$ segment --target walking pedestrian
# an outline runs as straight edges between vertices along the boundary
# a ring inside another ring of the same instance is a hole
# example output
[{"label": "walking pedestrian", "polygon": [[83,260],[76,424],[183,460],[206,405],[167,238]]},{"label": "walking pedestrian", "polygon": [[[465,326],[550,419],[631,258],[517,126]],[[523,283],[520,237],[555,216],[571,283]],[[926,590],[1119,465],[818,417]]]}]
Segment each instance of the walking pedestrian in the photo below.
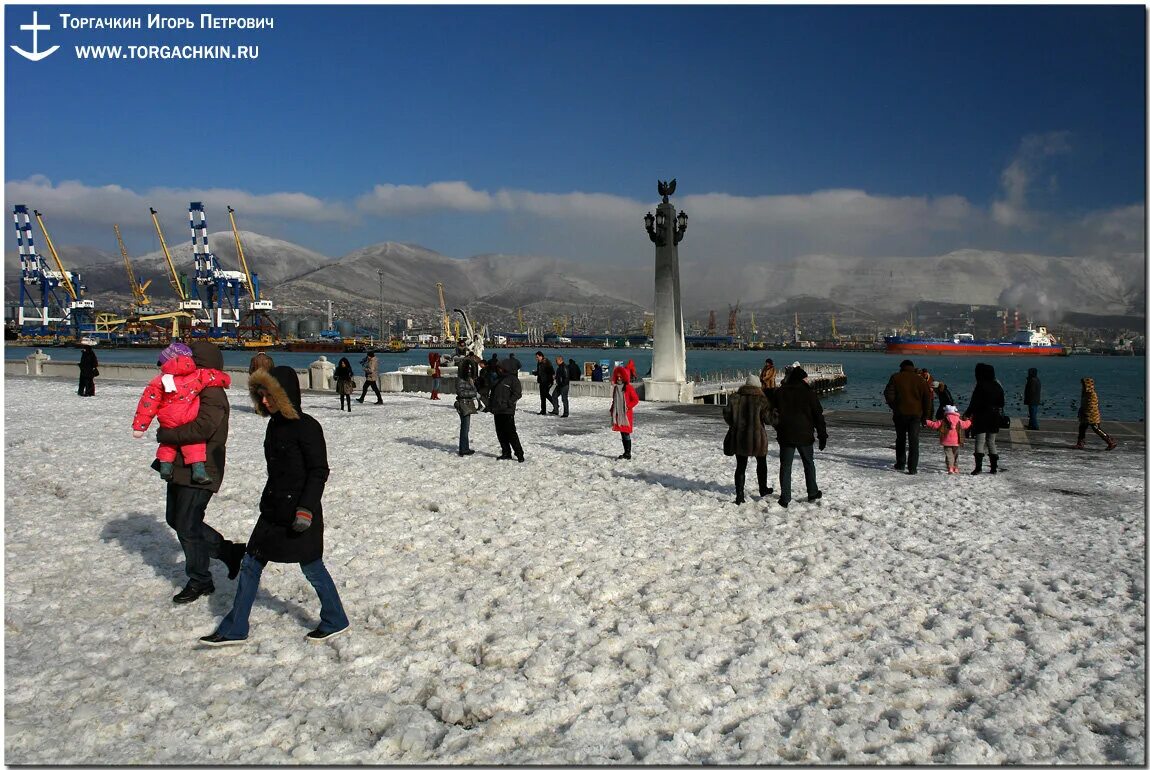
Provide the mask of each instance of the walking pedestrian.
[{"label": "walking pedestrian", "polygon": [[612,430],[620,433],[624,452],[616,459],[627,460],[632,460],[632,435],[634,424],[633,410],[640,400],[631,382],[634,371],[633,360],[626,366],[616,367],[612,374],[612,398],[609,410],[612,421]]},{"label": "walking pedestrian", "polygon": [[547,405],[552,404],[551,414],[558,414],[558,408],[557,401],[550,391],[555,379],[555,370],[551,363],[541,351],[537,351],[535,355],[537,367],[531,374],[536,376],[541,405],[539,415],[547,415]]},{"label": "walking pedestrian", "polygon": [[773,488],[768,485],[768,474],[766,458],[768,447],[768,435],[765,428],[769,424],[772,402],[761,386],[761,379],[750,375],[744,384],[729,399],[723,410],[723,417],[729,427],[724,440],[724,455],[736,457],[736,468],[734,478],[736,491],[735,504],[740,505],[745,502],[745,475],[749,457],[755,457],[759,495],[762,499],[773,493]]},{"label": "walking pedestrian", "polygon": [[375,351],[368,351],[365,357],[359,362],[364,369],[365,384],[364,383],[361,395],[357,400],[360,403],[364,403],[369,387],[374,391],[377,398],[376,404],[382,404],[382,399],[380,390],[377,383],[378,369],[378,360],[375,355]]},{"label": "walking pedestrian", "polygon": [[1041,382],[1036,368],[1030,368],[1025,382],[1023,402],[1028,408],[1028,422],[1025,429],[1032,430],[1039,430],[1038,415],[1038,408],[1042,401],[1041,396]]},{"label": "walking pedestrian", "polygon": [[905,467],[907,474],[916,474],[919,456],[919,430],[929,415],[929,395],[926,383],[916,371],[912,360],[903,360],[900,365],[899,371],[891,376],[884,390],[884,399],[892,411],[892,417],[896,431],[896,458],[894,469],[902,471]]},{"label": "walking pedestrian", "polygon": [[975,440],[975,466],[970,475],[981,474],[984,456],[988,456],[990,463],[989,473],[997,474],[999,457],[996,447],[996,439],[1005,404],[1004,390],[996,380],[993,366],[985,363],[977,363],[974,370],[976,383],[967,408],[962,415],[964,419],[970,418],[972,423],[970,431]]},{"label": "walking pedestrian", "polygon": [[340,357],[334,372],[334,378],[336,390],[340,400],[340,410],[343,411],[346,402],[346,409],[350,414],[352,397],[356,387],[352,367],[347,357]]},{"label": "walking pedestrian", "polygon": [[1078,439],[1074,449],[1084,449],[1085,434],[1088,427],[1107,443],[1106,450],[1112,450],[1118,445],[1114,439],[1101,429],[1101,417],[1098,397],[1093,378],[1086,377],[1081,380],[1082,388],[1080,406],[1078,413],[1079,424],[1078,429]]},{"label": "walking pedestrian", "polygon": [[518,462],[525,462],[524,452],[515,425],[516,402],[522,397],[522,387],[518,377],[517,368],[509,358],[496,363],[498,378],[492,387],[488,405],[493,415],[497,438],[500,444],[501,453],[497,460],[511,460],[513,451]]},{"label": "walking pedestrian", "polygon": [[562,400],[563,410],[559,417],[568,417],[569,413],[569,406],[570,372],[569,367],[565,364],[563,355],[557,355],[555,361],[555,388],[552,399],[555,406],[555,410],[553,414],[558,411],[558,402]]},{"label": "walking pedestrian", "polygon": [[816,434],[820,452],[825,449],[828,436],[822,408],[818,396],[808,383],[806,371],[796,361],[781,386],[774,391],[773,402],[779,413],[776,433],[780,454],[780,496],[778,501],[785,509],[791,500],[791,472],[794,456],[797,452],[803,464],[808,503],[822,498],[822,493],[817,484],[813,450]]},{"label": "walking pedestrian", "polygon": [[940,435],[940,444],[943,448],[948,474],[958,474],[959,470],[957,465],[958,451],[963,443],[962,430],[971,428],[971,420],[962,420],[954,404],[940,407],[943,411],[942,418],[927,421],[926,426],[931,429],[938,430]]},{"label": "walking pedestrian", "polygon": [[244,643],[249,633],[249,616],[256,597],[263,570],[269,562],[298,563],[305,577],[315,590],[321,604],[319,625],[305,636],[309,641],[320,642],[347,631],[350,625],[334,582],[322,560],[324,545],[324,520],[322,497],[329,472],[325,437],[320,423],[302,410],[299,380],[293,368],[282,366],[251,374],[248,389],[258,413],[269,418],[263,445],[268,477],[259,503],[260,512],[241,563],[238,583],[232,607],[213,633],[199,639],[203,645],[217,647]]},{"label": "walking pedestrian", "polygon": [[[183,425],[158,428],[157,442],[172,445],[206,443],[206,469],[211,481],[205,485],[192,482],[190,467],[178,452],[175,457],[172,478],[167,482],[165,521],[175,531],[184,554],[187,583],[172,599],[177,604],[191,603],[215,590],[209,566],[212,557],[223,561],[228,568],[228,579],[236,579],[245,548],[243,544],[229,541],[205,522],[207,507],[214,493],[219,492],[224,476],[230,409],[229,401],[223,388],[211,387],[201,391],[199,409],[195,419]],[[200,339],[190,345],[193,361],[199,368],[222,370],[224,365],[222,353],[214,344]],[[159,471],[158,459],[152,467]]]},{"label": "walking pedestrian", "polygon": [[94,378],[99,375],[97,356],[90,345],[81,345],[81,357],[78,364],[79,372],[78,395],[84,397],[95,396]]}]

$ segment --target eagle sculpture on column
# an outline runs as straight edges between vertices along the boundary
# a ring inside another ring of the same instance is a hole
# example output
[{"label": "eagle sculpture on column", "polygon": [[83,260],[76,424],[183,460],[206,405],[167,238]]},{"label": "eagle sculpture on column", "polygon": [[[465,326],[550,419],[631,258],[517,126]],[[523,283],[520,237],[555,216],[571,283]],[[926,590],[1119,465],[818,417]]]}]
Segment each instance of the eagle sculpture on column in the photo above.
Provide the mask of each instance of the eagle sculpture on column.
[{"label": "eagle sculpture on column", "polygon": [[662,203],[668,203],[668,197],[674,194],[676,187],[676,179],[672,179],[669,183],[659,180],[658,183],[658,192],[662,197]]}]

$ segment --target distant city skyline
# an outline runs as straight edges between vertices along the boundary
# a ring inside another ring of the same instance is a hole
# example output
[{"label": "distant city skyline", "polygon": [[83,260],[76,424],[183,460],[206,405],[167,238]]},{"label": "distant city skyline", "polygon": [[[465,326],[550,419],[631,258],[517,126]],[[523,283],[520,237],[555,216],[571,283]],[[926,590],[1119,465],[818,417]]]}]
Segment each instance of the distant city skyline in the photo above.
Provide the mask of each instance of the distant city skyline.
[{"label": "distant city skyline", "polygon": [[[177,6],[6,6],[5,199],[42,209],[56,242],[117,251],[111,224],[119,224],[133,254],[156,248],[147,207],[157,208],[169,242],[187,240],[187,202],[204,201],[211,232],[228,229],[226,205],[234,206],[240,226],[336,257],[382,240],[415,243],[453,257],[509,252],[636,266],[651,256],[641,217],[657,203],[656,179],[679,179],[674,202],[692,216],[683,258],[739,263],[816,254],[854,256],[931,256],[966,249],[1143,262],[1145,249],[1146,13],[1144,6]],[[257,59],[82,59],[76,46],[259,46]],[[275,20],[272,28],[199,27],[201,15]],[[27,61],[10,47],[31,48],[32,11],[38,14],[40,48],[61,47],[40,61]],[[141,30],[98,29],[94,19],[142,19]],[[152,13],[166,20],[188,19],[195,29],[147,29]],[[16,249],[10,226],[5,252]]]}]

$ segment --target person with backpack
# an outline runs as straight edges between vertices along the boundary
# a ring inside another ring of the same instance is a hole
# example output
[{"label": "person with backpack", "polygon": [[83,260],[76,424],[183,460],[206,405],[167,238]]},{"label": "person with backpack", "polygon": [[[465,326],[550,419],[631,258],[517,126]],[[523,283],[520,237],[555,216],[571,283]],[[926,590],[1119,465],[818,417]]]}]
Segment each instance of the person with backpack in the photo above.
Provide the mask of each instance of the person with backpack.
[{"label": "person with backpack", "polygon": [[957,408],[953,404],[940,407],[943,411],[943,415],[940,419],[927,420],[926,426],[931,429],[940,431],[940,443],[944,450],[944,458],[946,462],[948,474],[958,474],[959,470],[957,465],[958,451],[963,444],[962,431],[971,428],[971,421],[960,417]]}]

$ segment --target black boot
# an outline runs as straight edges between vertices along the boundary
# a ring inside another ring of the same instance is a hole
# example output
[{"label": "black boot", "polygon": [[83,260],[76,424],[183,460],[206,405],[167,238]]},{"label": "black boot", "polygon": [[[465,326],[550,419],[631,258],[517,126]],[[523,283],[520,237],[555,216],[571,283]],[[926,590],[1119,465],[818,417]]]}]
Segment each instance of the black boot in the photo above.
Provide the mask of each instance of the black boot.
[{"label": "black boot", "polygon": [[745,501],[744,489],[741,487],[736,487],[736,492],[735,505],[742,505]]},{"label": "black boot", "polygon": [[998,454],[989,454],[989,460],[990,464],[989,471],[992,474],[996,474],[998,471]]},{"label": "black boot", "polygon": [[220,558],[227,567],[228,571],[227,575],[230,580],[235,580],[239,573],[243,557],[246,551],[246,545],[243,543],[231,542],[229,541],[224,543],[221,549],[221,553]]},{"label": "black boot", "polygon": [[975,464],[975,468],[971,471],[971,475],[979,475],[982,471],[982,464],[984,455],[980,453],[974,453]]}]

